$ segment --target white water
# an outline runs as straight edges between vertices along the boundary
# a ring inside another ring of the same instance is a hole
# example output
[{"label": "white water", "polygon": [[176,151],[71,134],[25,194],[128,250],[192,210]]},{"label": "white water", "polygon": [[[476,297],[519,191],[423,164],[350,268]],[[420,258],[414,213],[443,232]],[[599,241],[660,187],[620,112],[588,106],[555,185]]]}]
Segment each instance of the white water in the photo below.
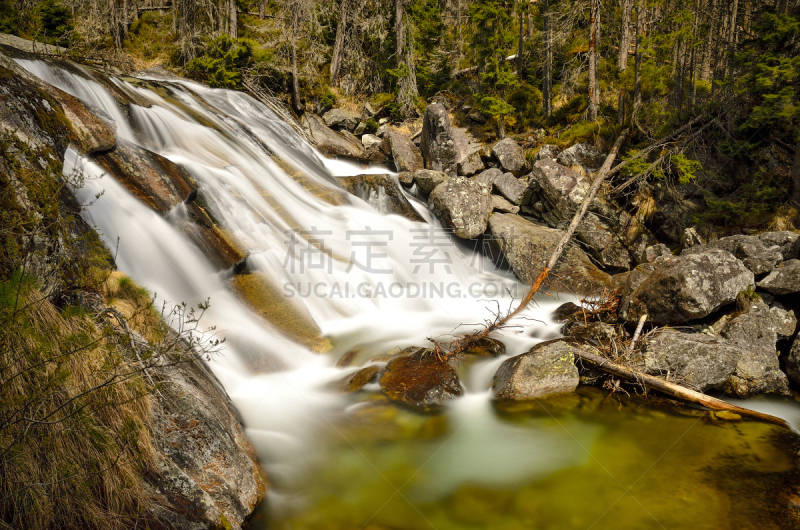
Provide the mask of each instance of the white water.
[{"label": "white water", "polygon": [[[85,187],[75,193],[87,205],[101,191],[103,195],[86,208],[85,218],[98,227],[108,248],[118,248],[117,266],[164,301],[195,305],[210,297],[211,308],[202,322],[226,338],[224,355],[212,365],[241,412],[273,484],[271,504],[291,506],[298,501],[282,494],[281,486],[299,478],[322,456],[324,443],[317,434],[328,428],[345,405],[344,399],[320,387],[348,372],[332,365],[341,354],[356,347],[371,355],[409,346],[428,344],[427,337],[444,336],[490,319],[497,307],[486,299],[497,300],[502,311],[514,302],[505,287],[520,299],[527,289],[507,273],[492,271],[488,260],[436,235],[431,246],[424,237],[439,225],[414,222],[376,210],[380,197],[369,203],[353,198],[350,205],[333,206],[314,196],[283,171],[270,155],[276,154],[320,187],[336,189],[334,176],[367,172],[353,163],[326,160],[267,108],[243,93],[209,89],[187,81],[158,82],[169,91],[169,99],[130,83],[124,86],[153,102],[148,108],[131,104],[128,115],[99,83],[53,68],[42,61],[18,61],[34,74],[99,108],[117,123],[118,135],[183,165],[199,183],[199,191],[215,217],[249,251],[248,266],[298,294],[292,301],[303,303],[335,348],[331,355],[317,355],[285,338],[238,301],[226,288],[227,272],[216,272],[193,243],[169,222],[183,213],[179,207],[164,219],[145,206],[95,164],[70,150],[65,161],[65,173],[80,167],[87,178]],[[532,430],[521,435],[514,428],[502,425],[490,414],[487,389],[499,359],[473,365],[463,383],[470,394],[453,405],[452,418],[460,425],[449,442],[454,449],[446,459],[437,460],[438,471],[428,488],[441,496],[463,480],[506,481],[576,463],[576,449],[563,445],[563,435]],[[558,332],[549,316],[558,301],[544,299],[543,308],[527,310],[522,326],[505,331],[502,340],[513,355]],[[293,248],[288,230],[316,231],[305,239],[320,239],[330,258],[307,247],[303,237]],[[271,373],[251,373],[243,359],[255,357],[270,360],[277,369]],[[474,460],[476,448],[490,446],[493,457],[483,457],[483,466],[463,464]],[[435,251],[448,262],[433,265],[420,260]],[[265,190],[289,215],[281,215],[262,194]],[[432,294],[429,286],[443,285],[445,292]],[[526,447],[539,448],[520,459]],[[308,256],[323,266],[314,268]],[[307,286],[317,289],[309,297]],[[427,215],[423,204],[414,205]]]}]

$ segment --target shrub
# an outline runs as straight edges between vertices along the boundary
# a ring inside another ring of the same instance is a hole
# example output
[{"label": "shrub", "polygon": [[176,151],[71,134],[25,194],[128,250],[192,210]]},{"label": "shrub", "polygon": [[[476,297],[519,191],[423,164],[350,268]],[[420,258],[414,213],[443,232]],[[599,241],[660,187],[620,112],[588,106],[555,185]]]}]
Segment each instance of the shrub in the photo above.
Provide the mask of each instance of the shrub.
[{"label": "shrub", "polygon": [[256,42],[246,39],[232,39],[227,35],[221,35],[209,43],[205,54],[189,62],[185,67],[188,75],[197,80],[205,82],[211,86],[219,88],[242,89],[240,68],[245,67],[250,61],[257,46]]}]

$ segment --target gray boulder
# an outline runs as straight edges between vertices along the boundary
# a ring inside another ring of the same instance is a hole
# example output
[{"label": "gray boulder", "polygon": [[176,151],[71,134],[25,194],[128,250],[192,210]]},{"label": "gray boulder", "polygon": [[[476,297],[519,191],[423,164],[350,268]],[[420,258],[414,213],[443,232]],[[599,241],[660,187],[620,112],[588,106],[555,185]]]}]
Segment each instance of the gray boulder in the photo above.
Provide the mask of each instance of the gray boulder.
[{"label": "gray boulder", "polygon": [[411,139],[395,131],[388,131],[384,136],[384,143],[388,149],[396,169],[398,172],[407,171],[415,172],[420,169],[424,169],[424,165],[421,153],[411,140]]},{"label": "gray boulder", "polygon": [[481,182],[487,185],[491,188],[495,180],[499,177],[503,175],[502,171],[496,168],[491,168],[477,174],[471,179],[476,181]]},{"label": "gray boulder", "polygon": [[588,172],[596,171],[601,167],[607,156],[606,154],[601,152],[589,144],[583,143],[576,143],[576,144],[561,152],[557,158],[558,163],[565,166],[582,165]]},{"label": "gray boulder", "polygon": [[473,111],[468,114],[468,119],[476,123],[481,124],[485,124],[488,120],[488,116],[478,111]]},{"label": "gray boulder", "polygon": [[451,178],[452,175],[449,175],[443,172],[425,169],[421,169],[414,172],[413,177],[417,187],[424,196],[428,197],[433,190],[441,183]]},{"label": "gray boulder", "polygon": [[800,385],[800,335],[795,338],[785,363],[786,373],[790,381],[797,385]]},{"label": "gray boulder", "polygon": [[774,249],[780,251],[784,260],[800,258],[800,234],[789,231],[776,231],[759,234],[757,237],[768,249]]},{"label": "gray boulder", "polygon": [[379,148],[383,140],[374,135],[370,134],[366,134],[361,137],[362,144],[366,149],[370,149],[374,147],[378,147]]},{"label": "gray boulder", "polygon": [[425,168],[444,172],[451,176],[455,176],[457,169],[457,156],[454,139],[451,133],[451,126],[447,110],[441,104],[433,103],[426,107],[420,139],[420,148],[425,164]]},{"label": "gray boulder", "polygon": [[536,153],[535,158],[536,161],[544,159],[556,159],[561,151],[561,150],[558,146],[551,144],[546,144],[541,146],[538,152]]},{"label": "gray boulder", "polygon": [[362,121],[355,127],[356,128],[352,131],[355,136],[361,137],[364,133],[366,129],[367,124],[363,121]]},{"label": "gray boulder", "polygon": [[340,132],[332,130],[323,122],[322,118],[311,113],[307,113],[303,115],[302,122],[303,126],[315,142],[318,148],[323,154],[331,156],[337,156],[362,160],[366,159],[366,151],[362,143],[352,135],[348,136]]},{"label": "gray boulder", "polygon": [[400,172],[398,175],[398,180],[405,189],[409,189],[413,187],[414,183],[414,173],[409,172]]},{"label": "gray boulder", "polygon": [[766,277],[758,283],[758,287],[774,295],[784,295],[800,293],[800,259],[792,259],[784,262]]},{"label": "gray boulder", "polygon": [[722,390],[725,384],[736,369],[738,362],[744,351],[740,348],[719,337],[696,333],[684,333],[672,330],[662,330],[652,335],[643,342],[643,351],[640,369],[647,374],[666,377],[670,380],[702,392],[713,390]]},{"label": "gray boulder", "polygon": [[797,319],[793,310],[788,311],[783,308],[775,306],[770,307],[770,314],[773,325],[779,339],[787,339],[792,337],[797,329]]},{"label": "gray boulder", "polygon": [[[496,244],[507,260],[518,278],[529,285],[533,284],[565,232],[533,223],[515,215],[494,213],[489,220],[492,242]],[[611,277],[597,268],[583,251],[575,245],[569,244],[548,279],[548,287],[555,291],[584,294],[598,292],[605,288],[612,288],[613,284]]]},{"label": "gray boulder", "polygon": [[[728,251],[743,262],[747,268],[751,270],[755,275],[760,275],[772,271],[776,265],[783,260],[782,254],[777,250],[770,250],[763,244],[761,240],[753,236],[743,235],[734,235],[709,242],[706,248],[717,248]],[[705,247],[699,246],[694,246],[684,250],[682,253],[690,253],[703,252]]]},{"label": "gray boulder", "polygon": [[510,173],[505,173],[494,179],[493,184],[493,188],[514,205],[518,205],[521,203],[523,196],[527,189],[527,183],[515,177]]},{"label": "gray boulder", "polygon": [[540,398],[553,394],[574,392],[579,382],[579,376],[571,346],[566,342],[560,340],[537,344],[526,353],[511,358],[502,363],[493,378],[491,388],[494,399],[498,401],[519,401]]},{"label": "gray boulder", "polygon": [[519,212],[519,207],[511,203],[503,197],[498,195],[491,195],[492,205],[493,211],[498,211],[504,213],[508,213],[515,214]]},{"label": "gray boulder", "polygon": [[725,322],[719,334],[743,351],[734,370],[725,386],[725,392],[743,399],[759,393],[773,393],[788,394],[788,381],[780,369],[776,345],[778,338],[776,323],[767,305],[757,299],[744,311]]},{"label": "gray boulder", "polygon": [[514,173],[516,175],[524,171],[526,164],[522,147],[516,141],[511,138],[505,138],[495,144],[492,148],[492,153],[500,164],[502,169],[508,172]]},{"label": "gray boulder", "polygon": [[[595,213],[589,212],[584,217],[576,230],[576,237],[591,249],[599,264],[604,267],[620,269],[628,269],[631,264],[630,254],[613,232],[610,226],[604,222]],[[566,221],[559,225],[567,226]]]},{"label": "gray boulder", "polygon": [[343,128],[352,132],[358,125],[361,121],[361,115],[357,112],[335,108],[326,112],[322,117],[322,119],[327,127]]},{"label": "gray boulder", "polygon": [[707,316],[725,305],[734,302],[739,292],[754,287],[754,274],[729,252],[719,249],[707,249],[707,252],[671,257],[658,258],[654,263],[655,271],[635,289],[624,294],[620,306],[620,317],[628,321],[638,321],[642,314],[647,314],[650,322],[663,325],[681,324],[687,321]]},{"label": "gray boulder", "polygon": [[640,257],[639,260],[640,263],[653,263],[657,258],[662,257],[667,257],[672,256],[672,252],[666,245],[659,243],[660,244],[653,245],[646,248]]},{"label": "gray boulder", "polygon": [[463,155],[461,159],[457,164],[457,171],[459,175],[467,176],[471,176],[481,171],[485,168],[480,152],[481,151],[474,151],[471,153]]},{"label": "gray boulder", "polygon": [[552,213],[556,223],[564,220],[569,221],[588,194],[591,183],[587,178],[559,164],[551,159],[544,159],[536,162],[528,178],[528,183],[535,195],[540,197],[545,203],[545,210]]},{"label": "gray boulder", "polygon": [[477,237],[485,232],[492,207],[489,187],[477,181],[460,177],[453,177],[438,185],[429,195],[429,208],[445,227],[453,229],[455,236],[464,239],[471,239]]},{"label": "gray boulder", "polygon": [[364,174],[354,176],[337,178],[338,183],[349,192],[365,201],[383,213],[400,215],[413,221],[424,222],[424,220],[407,199],[397,182],[389,174]]}]

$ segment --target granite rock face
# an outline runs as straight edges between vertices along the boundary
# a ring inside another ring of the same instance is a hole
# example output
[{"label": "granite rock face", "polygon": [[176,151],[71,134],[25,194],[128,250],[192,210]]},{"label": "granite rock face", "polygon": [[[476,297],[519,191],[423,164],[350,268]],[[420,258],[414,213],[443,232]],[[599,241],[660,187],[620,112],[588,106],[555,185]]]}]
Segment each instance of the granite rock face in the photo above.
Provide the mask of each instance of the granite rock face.
[{"label": "granite rock face", "polygon": [[[563,236],[562,231],[535,224],[515,215],[496,213],[488,219],[493,242],[497,244],[518,278],[529,285],[533,284],[555,247]],[[612,288],[613,282],[610,276],[597,268],[583,251],[575,245],[569,245],[555,267],[548,281],[548,286],[555,291],[569,292],[583,294],[599,292],[606,288]]]},{"label": "granite rock face", "polygon": [[571,346],[565,341],[553,341],[538,344],[525,353],[511,358],[501,364],[492,381],[491,390],[494,399],[498,401],[520,401],[541,398],[553,394],[573,392],[579,383],[579,376]]},{"label": "granite rock face", "polygon": [[620,317],[634,323],[644,314],[648,314],[648,321],[658,324],[667,325],[679,324],[709,315],[722,307],[735,301],[740,292],[754,287],[754,274],[729,252],[718,249],[708,249],[704,252],[674,257],[659,258],[654,263],[655,270],[635,289],[624,294],[620,304]]},{"label": "granite rock face", "polygon": [[486,231],[489,216],[492,211],[492,201],[489,187],[477,181],[460,177],[455,177],[447,180],[438,185],[431,193],[429,197],[429,208],[445,227],[450,228],[457,237],[467,239],[478,237]]}]

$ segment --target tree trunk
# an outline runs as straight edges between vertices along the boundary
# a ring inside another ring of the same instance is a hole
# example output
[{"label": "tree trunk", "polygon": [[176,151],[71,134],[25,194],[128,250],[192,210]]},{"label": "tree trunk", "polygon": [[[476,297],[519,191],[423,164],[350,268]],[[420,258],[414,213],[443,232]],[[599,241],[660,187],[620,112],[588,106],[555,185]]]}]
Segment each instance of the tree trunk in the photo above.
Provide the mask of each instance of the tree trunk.
[{"label": "tree trunk", "polygon": [[127,35],[129,24],[128,0],[123,0],[122,20],[121,29],[122,39]]},{"label": "tree trunk", "polygon": [[637,8],[637,26],[635,44],[635,60],[634,99],[633,109],[631,115],[631,123],[635,124],[638,117],[638,112],[641,106],[641,79],[642,53],[642,41],[644,37],[645,27],[647,15],[646,0],[639,0]]},{"label": "tree trunk", "polygon": [[350,0],[341,0],[340,13],[331,63],[330,72],[331,85],[336,86],[337,84],[341,66],[345,33],[349,8]]},{"label": "tree trunk", "polygon": [[523,58],[522,59],[523,53],[524,25],[524,21],[522,9],[519,9],[519,37],[518,42],[517,65],[517,76],[520,81],[522,80]]},{"label": "tree trunk", "polygon": [[621,71],[625,71],[627,68],[628,56],[630,45],[630,30],[631,20],[632,0],[621,0],[622,15],[621,24],[621,35],[618,62],[618,66]]},{"label": "tree trunk", "polygon": [[600,0],[590,0],[591,7],[590,28],[589,61],[589,78],[588,97],[589,101],[588,114],[589,121],[596,121],[597,117],[599,97],[598,76],[598,58],[597,47],[599,43],[599,18]]},{"label": "tree trunk", "polygon": [[794,159],[791,171],[792,185],[792,193],[791,197],[792,205],[800,211],[800,134],[798,134],[798,138],[796,143]]},{"label": "tree trunk", "polygon": [[266,14],[266,10],[267,0],[259,0],[259,17],[262,21],[264,19]]},{"label": "tree trunk", "polygon": [[302,109],[300,102],[299,87],[297,60],[297,37],[298,15],[299,6],[295,5],[292,8],[292,33],[291,37],[292,41],[292,107],[296,113],[300,113]]},{"label": "tree trunk", "polygon": [[551,12],[549,6],[549,0],[544,0],[542,7],[544,26],[544,37],[545,55],[543,77],[543,86],[542,90],[543,98],[543,112],[546,117],[552,116],[552,49]]},{"label": "tree trunk", "polygon": [[403,0],[395,0],[395,25],[396,47],[396,52],[395,52],[398,68],[400,67],[403,61],[403,57],[402,53],[404,44],[404,37],[403,18],[404,14],[403,5]]},{"label": "tree trunk", "polygon": [[714,33],[717,31],[716,22],[716,10],[717,0],[709,0],[707,5],[708,23],[708,32],[705,46],[703,52],[703,61],[701,73],[701,80],[705,82],[709,81],[711,77],[713,46]]},{"label": "tree trunk", "polygon": [[505,138],[505,116],[502,115],[497,117],[497,129],[498,139],[501,140]]},{"label": "tree trunk", "polygon": [[237,5],[236,0],[229,0],[229,36],[233,39],[238,39],[238,16]]}]

